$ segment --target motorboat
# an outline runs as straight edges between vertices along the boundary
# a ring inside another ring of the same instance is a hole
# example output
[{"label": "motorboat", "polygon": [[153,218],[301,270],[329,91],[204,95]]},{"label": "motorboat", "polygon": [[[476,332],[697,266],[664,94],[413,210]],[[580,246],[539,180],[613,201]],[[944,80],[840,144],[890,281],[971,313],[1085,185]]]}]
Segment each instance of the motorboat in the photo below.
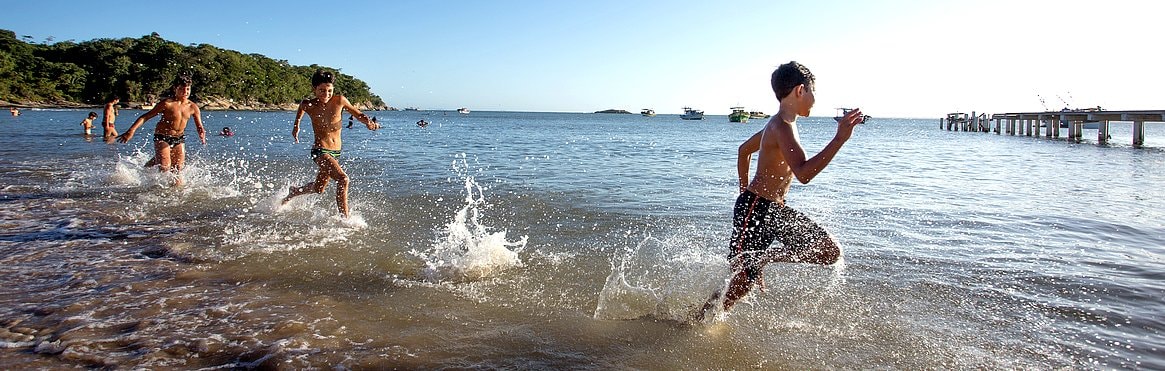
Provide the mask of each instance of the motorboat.
[{"label": "motorboat", "polygon": [[656,115],[655,111],[652,109],[648,109],[644,108],[646,109],[642,109],[640,115],[648,117],[652,117]]},{"label": "motorboat", "polygon": [[703,120],[704,116],[704,112],[700,110],[694,109],[690,107],[683,107],[684,113],[680,117],[684,120]]},{"label": "motorboat", "polygon": [[729,116],[729,122],[747,123],[750,115],[745,111],[744,112],[744,107],[731,107],[731,112]]},{"label": "motorboat", "polygon": [[[834,117],[835,121],[841,122],[839,121],[855,109],[856,108],[837,108],[838,112],[837,116]],[[863,114],[860,119],[858,123],[866,123],[871,117],[871,116]],[[953,115],[963,115],[960,113],[954,113],[947,116],[950,117]]]}]

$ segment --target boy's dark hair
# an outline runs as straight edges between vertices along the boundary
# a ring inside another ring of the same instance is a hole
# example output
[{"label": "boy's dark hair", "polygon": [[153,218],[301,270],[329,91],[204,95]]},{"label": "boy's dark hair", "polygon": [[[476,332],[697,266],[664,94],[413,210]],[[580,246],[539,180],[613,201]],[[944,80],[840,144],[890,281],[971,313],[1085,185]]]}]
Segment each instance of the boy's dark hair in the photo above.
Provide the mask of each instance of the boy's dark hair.
[{"label": "boy's dark hair", "polygon": [[90,111],[88,115],[88,117],[93,118],[95,118],[99,115],[96,112]]},{"label": "boy's dark hair", "polygon": [[192,86],[192,80],[190,76],[184,75],[178,75],[173,81],[170,88],[175,88],[179,86]]},{"label": "boy's dark hair", "polygon": [[[193,85],[191,77],[183,74],[184,75],[178,75],[172,82],[169,88],[165,91],[161,93],[161,98],[165,99],[174,98],[175,94],[174,90],[180,86],[191,86]],[[192,91],[190,98],[192,101],[196,101]]]},{"label": "boy's dark hair", "polygon": [[787,63],[779,66],[773,73],[771,79],[771,86],[779,101],[784,98],[798,85],[805,84],[807,88],[813,89],[815,79],[814,75],[803,65],[795,61],[791,61]]},{"label": "boy's dark hair", "polygon": [[322,69],[318,69],[313,75],[311,81],[313,87],[317,86],[323,83],[334,83],[334,77],[332,73],[328,71]]}]

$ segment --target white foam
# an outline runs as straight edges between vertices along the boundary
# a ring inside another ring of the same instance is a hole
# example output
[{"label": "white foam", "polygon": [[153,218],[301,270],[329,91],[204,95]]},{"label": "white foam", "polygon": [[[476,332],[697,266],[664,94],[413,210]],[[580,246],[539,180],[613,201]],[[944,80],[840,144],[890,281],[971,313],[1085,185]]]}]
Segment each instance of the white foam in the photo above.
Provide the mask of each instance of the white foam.
[{"label": "white foam", "polygon": [[599,297],[598,303],[594,315],[595,319],[635,319],[655,315],[661,312],[660,306],[664,305],[660,295],[650,288],[633,286],[627,282],[625,272],[625,264],[612,265],[612,271],[608,276]]},{"label": "white foam", "polygon": [[109,183],[116,186],[129,186],[134,187],[143,185],[143,179],[142,174],[143,164],[148,161],[148,157],[143,159],[142,156],[149,156],[140,151],[136,151],[133,155],[125,156],[120,155],[113,172],[109,178]]},{"label": "white foam", "polygon": [[[439,233],[440,237],[426,253],[411,251],[426,261],[426,266],[422,272],[423,276],[432,281],[458,280],[465,279],[474,280],[488,277],[510,268],[523,266],[518,254],[526,246],[528,239],[526,235],[515,241],[509,241],[505,230],[493,232],[480,221],[481,211],[486,205],[483,189],[477,184],[472,176],[463,175],[466,196],[465,203],[455,214],[453,218]],[[464,174],[465,165],[464,158],[460,158],[454,164],[454,170]]]},{"label": "white foam", "polygon": [[338,215],[333,216],[334,219],[338,221],[338,223],[346,227],[356,229],[364,229],[368,227],[368,225],[363,216],[359,212],[355,211],[350,211],[350,215],[348,218],[344,218]]},{"label": "white foam", "polygon": [[266,214],[277,214],[285,211],[291,209],[293,203],[300,206],[303,200],[292,200],[285,204],[281,201],[290,193],[290,185],[285,183],[282,187],[276,188],[278,189],[275,193],[271,194],[266,197],[259,199],[251,197],[254,211]]},{"label": "white foam", "polygon": [[691,320],[695,310],[700,309],[712,293],[723,289],[724,279],[729,272],[722,256],[692,246],[700,238],[681,234],[668,239],[659,239],[649,236],[645,237],[621,257],[614,257],[611,263],[612,271],[608,276],[599,297],[594,315],[595,319],[627,320],[647,317],[684,322]]}]

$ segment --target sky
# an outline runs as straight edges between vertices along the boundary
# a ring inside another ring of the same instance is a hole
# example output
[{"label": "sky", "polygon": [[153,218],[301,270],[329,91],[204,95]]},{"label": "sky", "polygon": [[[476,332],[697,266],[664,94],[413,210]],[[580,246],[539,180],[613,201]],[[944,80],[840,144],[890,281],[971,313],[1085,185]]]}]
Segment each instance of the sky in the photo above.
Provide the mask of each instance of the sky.
[{"label": "sky", "polygon": [[1023,112],[1100,106],[1108,110],[1165,109],[1159,20],[1165,1],[888,0],[882,1],[637,1],[615,0],[573,1],[469,1],[200,1],[194,2],[3,0],[0,28],[31,36],[34,42],[136,37],[156,32],[168,40],[184,44],[209,44],[246,53],[256,53],[297,65],[317,64],[337,68],[368,83],[372,91],[394,107],[499,111],[590,112],[606,109],[652,109],[662,114],[679,114],[686,105],[714,114],[727,114],[733,105],[774,114],[779,106],[768,81],[776,66],[796,59],[817,76],[815,116],[834,116],[836,107],[859,107],[874,117],[940,118],[949,112]]}]

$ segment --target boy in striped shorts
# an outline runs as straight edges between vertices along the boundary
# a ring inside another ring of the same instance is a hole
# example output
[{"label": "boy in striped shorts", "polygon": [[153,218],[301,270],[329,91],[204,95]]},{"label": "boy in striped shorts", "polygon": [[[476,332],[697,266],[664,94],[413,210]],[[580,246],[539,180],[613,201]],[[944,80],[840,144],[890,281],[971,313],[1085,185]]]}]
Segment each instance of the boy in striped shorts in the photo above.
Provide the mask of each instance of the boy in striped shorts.
[{"label": "boy in striped shorts", "polygon": [[[838,120],[838,129],[833,139],[816,155],[808,158],[798,139],[796,120],[798,116],[808,116],[814,103],[814,76],[806,67],[794,61],[780,66],[772,73],[771,84],[780,105],[779,110],[764,127],[741,145],[738,154],[738,174],[741,193],[734,208],[734,230],[730,242],[729,260],[734,271],[725,291],[714,293],[698,315],[699,319],[722,298],[724,311],[728,310],[756,284],[763,286],[762,270],[770,262],[806,263],[828,265],[839,261],[841,252],[836,242],[822,227],[800,212],[785,205],[785,199],[794,178],[804,184],[809,182],[826,167],[852,134],[854,127],[862,122],[861,109],[854,109]],[[748,177],[752,154],[759,153],[756,173],[750,182]],[[769,247],[774,240],[780,240],[783,246],[779,248]]]}]

